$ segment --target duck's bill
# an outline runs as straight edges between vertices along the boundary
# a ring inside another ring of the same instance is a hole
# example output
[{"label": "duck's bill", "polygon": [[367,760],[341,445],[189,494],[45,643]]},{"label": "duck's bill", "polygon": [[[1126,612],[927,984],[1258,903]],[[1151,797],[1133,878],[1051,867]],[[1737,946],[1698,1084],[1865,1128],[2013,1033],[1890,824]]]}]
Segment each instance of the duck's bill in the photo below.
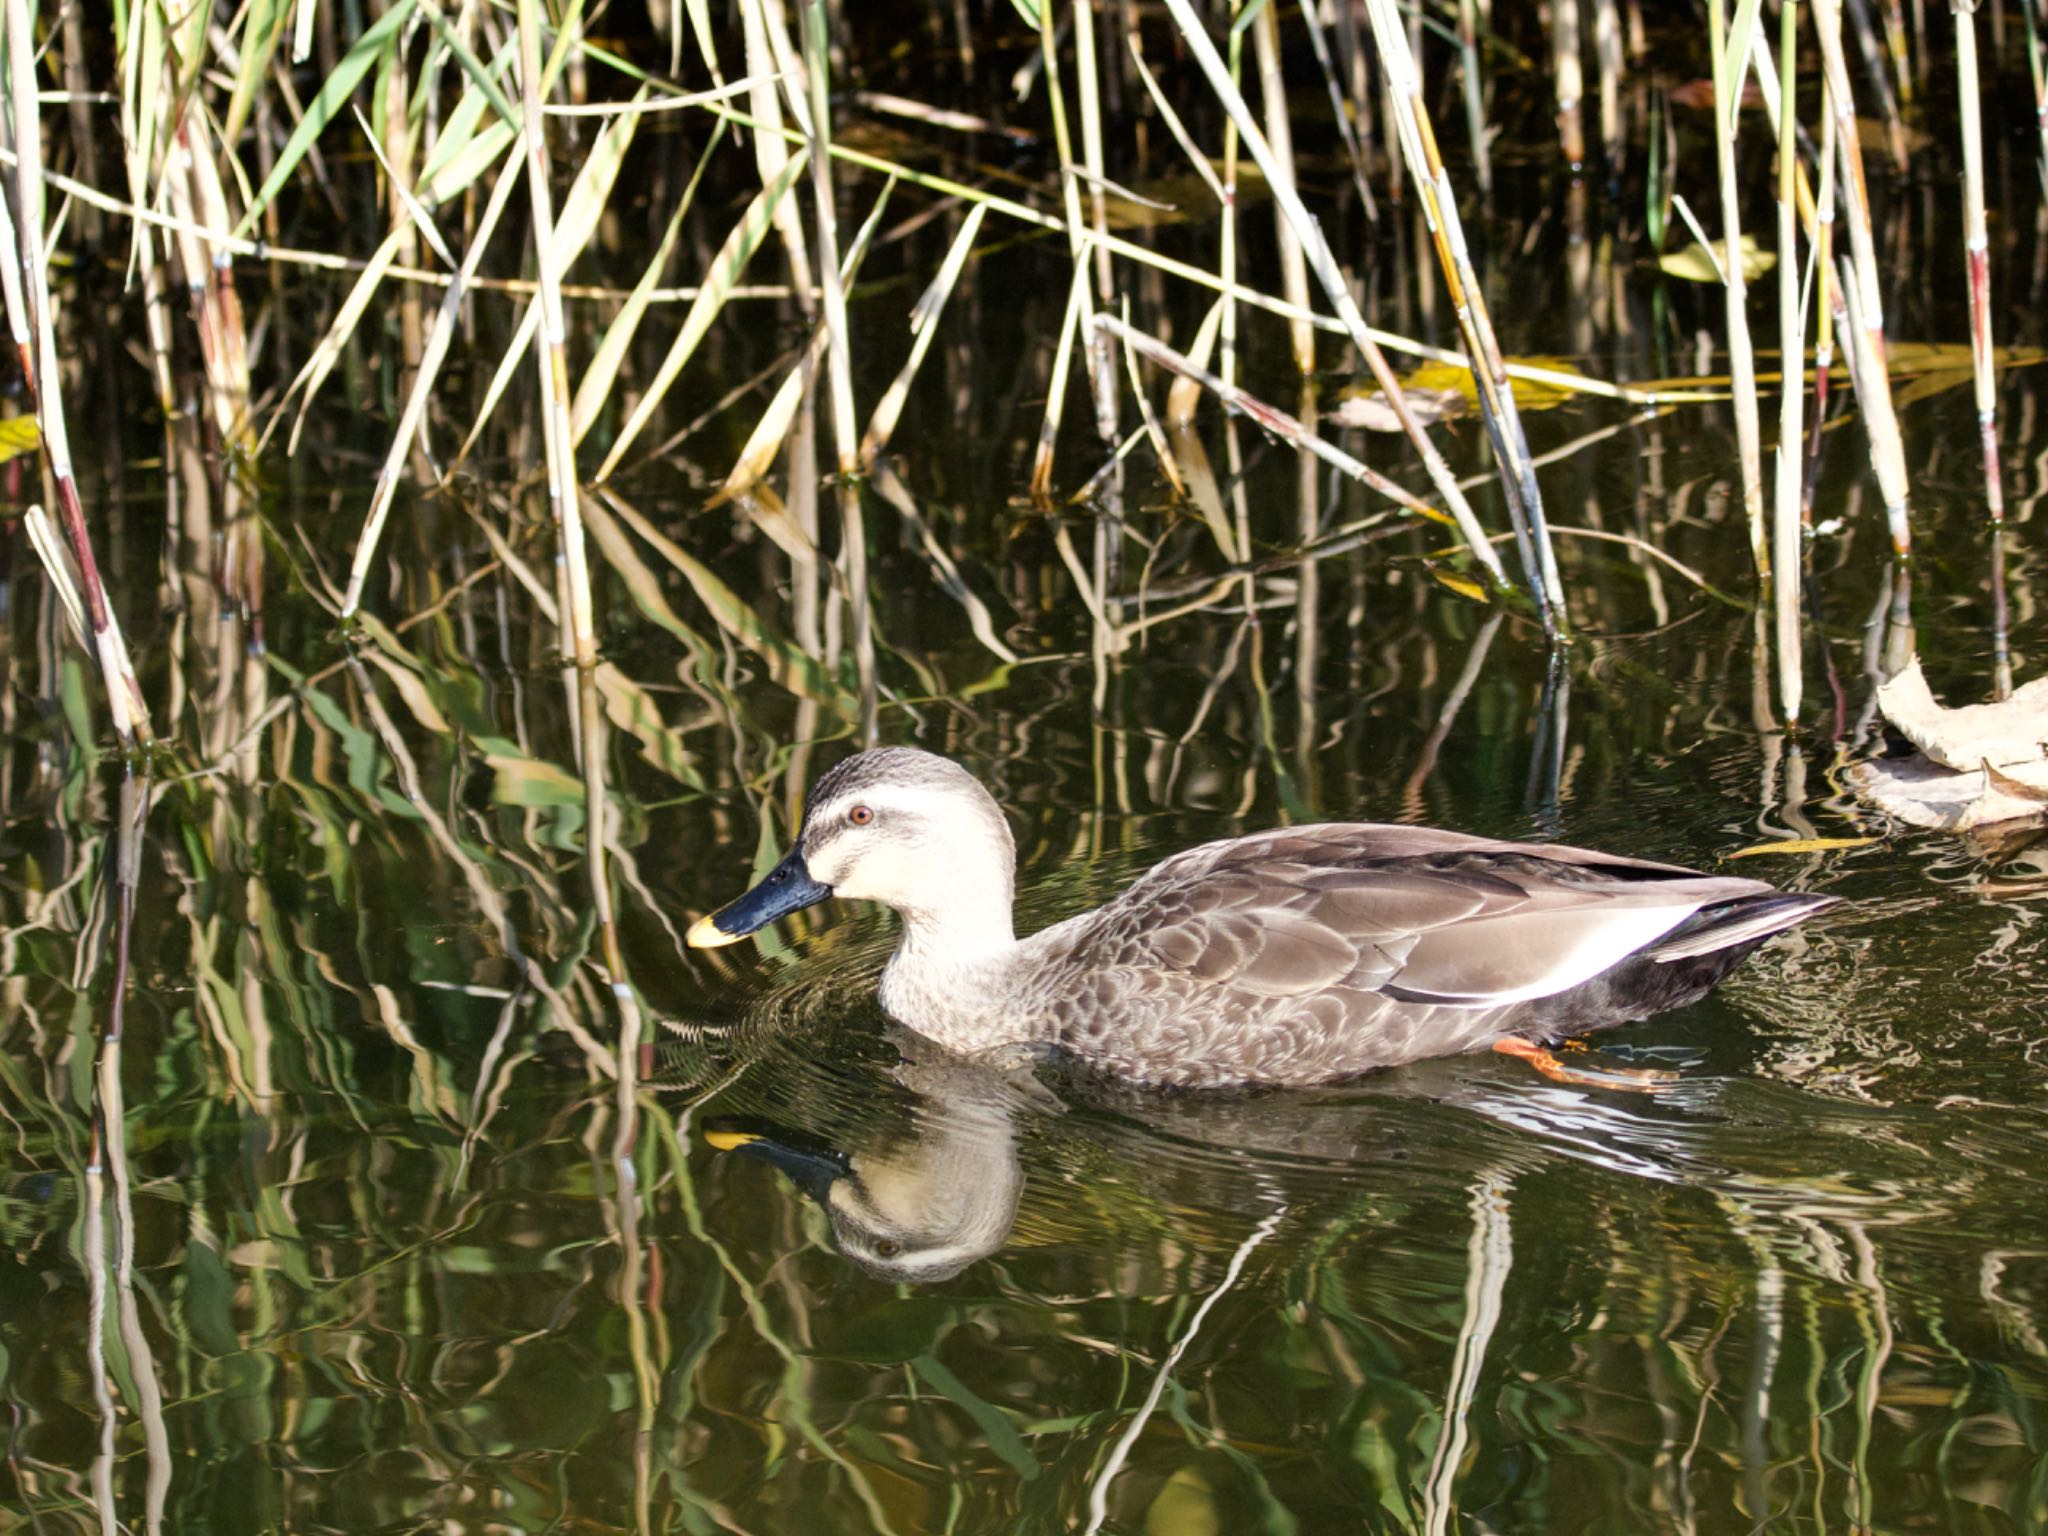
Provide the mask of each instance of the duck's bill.
[{"label": "duck's bill", "polygon": [[708,1128],[704,1136],[708,1144],[720,1151],[738,1152],[770,1163],[812,1198],[823,1203],[833,1183],[851,1173],[850,1159],[836,1150],[803,1146],[793,1142],[727,1125]]},{"label": "duck's bill", "polygon": [[698,921],[685,934],[690,947],[709,948],[731,944],[791,913],[816,904],[832,896],[832,889],[811,878],[799,848],[793,848],[775,868],[746,894]]}]

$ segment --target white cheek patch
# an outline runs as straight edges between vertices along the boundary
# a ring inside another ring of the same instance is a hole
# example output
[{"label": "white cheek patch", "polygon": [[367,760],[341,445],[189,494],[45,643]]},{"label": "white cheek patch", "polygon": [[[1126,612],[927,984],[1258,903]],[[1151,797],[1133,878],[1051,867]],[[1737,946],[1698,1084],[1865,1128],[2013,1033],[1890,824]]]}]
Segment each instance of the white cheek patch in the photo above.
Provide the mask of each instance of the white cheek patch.
[{"label": "white cheek patch", "polygon": [[[817,824],[832,831],[808,863],[812,878],[832,887],[840,897],[880,901],[900,908],[924,906],[944,900],[959,871],[985,861],[993,865],[1008,858],[1000,827],[992,827],[985,809],[955,796],[903,787],[878,785],[847,792],[819,811]],[[848,813],[858,805],[873,811],[873,821],[864,827],[851,824]]]},{"label": "white cheek patch", "polygon": [[920,860],[911,846],[882,834],[871,843],[856,850],[848,848],[841,877],[830,882],[839,896],[885,902],[893,906],[918,905],[933,894],[934,883],[929,862]]}]

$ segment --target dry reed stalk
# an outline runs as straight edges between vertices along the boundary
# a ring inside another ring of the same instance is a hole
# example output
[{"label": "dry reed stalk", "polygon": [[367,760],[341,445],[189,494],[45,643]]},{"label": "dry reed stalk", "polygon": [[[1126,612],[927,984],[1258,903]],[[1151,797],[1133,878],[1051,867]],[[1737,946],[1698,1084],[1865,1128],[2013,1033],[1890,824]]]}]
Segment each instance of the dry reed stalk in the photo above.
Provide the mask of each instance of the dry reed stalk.
[{"label": "dry reed stalk", "polygon": [[1743,506],[1753,560],[1761,580],[1769,581],[1771,565],[1761,479],[1760,410],[1753,348],[1747,318],[1747,289],[1740,235],[1740,193],[1736,178],[1735,151],[1740,102],[1761,0],[1738,0],[1730,26],[1723,30],[1724,0],[1707,0],[1714,85],[1716,156],[1724,225],[1725,252],[1721,262]]},{"label": "dry reed stalk", "polygon": [[12,253],[0,252],[0,259],[19,260],[22,277],[20,297],[26,311],[15,328],[28,330],[35,343],[35,366],[31,375],[43,454],[56,491],[62,527],[74,562],[116,733],[125,747],[148,746],[153,739],[148,710],[118,624],[109,604],[89,535],[69,450],[42,229],[42,149],[34,35],[26,0],[4,0],[9,124],[13,138],[16,204],[22,223]]},{"label": "dry reed stalk", "polygon": [[[1391,0],[1367,0],[1389,97],[1396,105],[1396,128],[1403,155],[1417,186],[1466,349],[1490,443],[1503,471],[1502,482],[1525,574],[1547,634],[1556,639],[1568,630],[1563,591],[1544,516],[1540,489],[1508,375],[1464,236],[1453,192],[1422,102],[1422,83],[1415,57],[1398,25]],[[1389,391],[1398,412],[1406,407]]]},{"label": "dry reed stalk", "polygon": [[171,341],[169,326],[167,280],[152,236],[138,226],[139,237],[132,246],[140,274],[152,379],[155,384],[159,411],[168,424],[176,410],[176,393],[170,353]]},{"label": "dry reed stalk", "polygon": [[910,355],[878,403],[859,446],[860,468],[870,469],[892,434],[913,381],[936,334],[940,318],[972,248],[988,209],[978,205],[970,211],[932,280],[913,308],[910,323],[914,339]]},{"label": "dry reed stalk", "polygon": [[858,696],[860,741],[863,747],[877,743],[878,678],[871,609],[871,593],[860,484],[851,476],[842,476],[834,486],[841,514],[840,547],[841,573],[851,625],[850,645],[853,652]]},{"label": "dry reed stalk", "polygon": [[1858,329],[1846,339],[1853,386],[1864,407],[1875,468],[1886,503],[1896,553],[1903,559],[1910,546],[1903,454],[1891,401],[1881,295],[1868,198],[1854,116],[1854,103],[1841,42],[1840,0],[1814,0],[1816,28],[1821,44],[1829,110],[1836,123],[1836,153],[1854,260],[1840,264],[1841,279],[1856,283],[1856,292],[1843,296],[1837,318],[1848,317]]},{"label": "dry reed stalk", "polygon": [[1849,84],[1849,64],[1841,48],[1841,0],[1812,0],[1812,23],[1821,42],[1821,65],[1827,76],[1827,103],[1835,125],[1835,155],[1841,171],[1841,198],[1849,216],[1849,249],[1853,254],[1864,315],[1876,329],[1881,355],[1884,335],[1884,311],[1878,287],[1878,251],[1870,229],[1870,188],[1864,179],[1864,151],[1855,131],[1855,93]]},{"label": "dry reed stalk", "polygon": [[[1214,393],[1222,403],[1243,413],[1293,447],[1310,453],[1408,510],[1433,519],[1440,516],[1435,508],[1307,429],[1300,421],[1200,367],[1186,357],[1114,316],[1099,315],[1095,324],[1156,364],[1194,382]],[[1497,586],[1507,586],[1505,574],[1483,531],[1468,509],[1461,514],[1454,505],[1450,515],[1469,549]]]},{"label": "dry reed stalk", "polygon": [[[521,106],[539,288],[540,322],[534,341],[535,364],[539,375],[550,513],[558,538],[564,653],[580,667],[595,666],[596,658],[591,593],[574,458],[572,399],[566,357],[566,334],[555,245],[555,227],[541,92],[542,76],[539,0],[519,0],[518,17]],[[601,826],[601,809],[587,806],[591,827]]]},{"label": "dry reed stalk", "polygon": [[2014,681],[2006,574],[2007,532],[2003,524],[1994,527],[1992,536],[1991,575],[1993,634],[1994,699],[2003,700],[2012,696]]},{"label": "dry reed stalk", "polygon": [[[828,335],[821,320],[814,324],[810,342],[775,394],[737,456],[721,487],[720,497],[742,495],[765,477],[788,435],[799,406],[824,355]],[[893,177],[883,188],[842,262],[841,279],[842,288],[852,285],[876,231],[894,185]]]},{"label": "dry reed stalk", "polygon": [[1029,493],[1037,500],[1049,499],[1053,460],[1068,384],[1071,354],[1080,328],[1081,317],[1088,306],[1089,275],[1085,259],[1074,263],[1059,336],[1053,353],[1046,408],[1034,454]]},{"label": "dry reed stalk", "polygon": [[[1417,450],[1440,497],[1460,526],[1478,526],[1468,502],[1436,447],[1414,417],[1399,384],[1368,327],[1318,226],[1290,184],[1284,180],[1241,94],[1235,90],[1221,58],[1188,0],[1165,0],[1191,52],[1221,100],[1302,241],[1305,256],[1346,331],[1363,356],[1387,400]],[[1530,570],[1539,611],[1546,615],[1546,628],[1557,619],[1552,614],[1562,601],[1552,602],[1544,587],[1557,588],[1538,573],[1543,569],[1532,556]],[[1497,357],[1489,376],[1498,375]],[[1490,572],[1498,572],[1497,560],[1489,566]]]},{"label": "dry reed stalk", "polygon": [[1815,317],[1814,403],[1806,450],[1801,492],[1801,525],[1810,529],[1818,479],[1823,431],[1829,408],[1834,345],[1833,263],[1836,214],[1835,146],[1838,120],[1824,105],[1817,156],[1819,164],[1818,187],[1814,200],[1813,308]]},{"label": "dry reed stalk", "polygon": [[[99,179],[99,153],[93,117],[92,88],[88,78],[85,27],[81,6],[67,6],[61,11],[63,77],[70,118],[70,139],[82,179],[95,184]],[[78,217],[82,242],[97,250],[103,238],[103,222],[97,210],[86,210]]]},{"label": "dry reed stalk", "polygon": [[1097,362],[1108,354],[1096,345],[1093,288],[1089,273],[1092,241],[1082,218],[1075,161],[1057,53],[1053,6],[1046,2],[1039,10],[1041,54],[1061,176],[1061,192],[1070,253],[1076,269],[1076,280],[1070,288],[1068,310],[1062,324],[1061,349],[1054,358],[1053,376],[1030,479],[1030,494],[1039,500],[1048,499],[1058,431],[1063,414],[1069,364],[1065,349],[1070,345],[1081,346],[1102,437],[1109,442],[1116,438],[1113,376],[1105,383]]},{"label": "dry reed stalk", "polygon": [[1978,0],[1951,0],[1955,23],[1961,130],[1964,164],[1965,232],[1975,400],[1978,415],[1988,510],[1993,522],[2003,521],[2004,509],[1997,437],[1987,231],[1984,199],[1980,90],[1974,9]]},{"label": "dry reed stalk", "polygon": [[1895,171],[1903,175],[1908,169],[1909,157],[1903,122],[1897,97],[1885,67],[1884,51],[1878,40],[1866,0],[1848,0],[1848,8],[1859,50],[1884,114],[1887,146]]},{"label": "dry reed stalk", "polygon": [[1583,65],[1581,55],[1581,26],[1578,0],[1552,0],[1553,68],[1557,121],[1567,166],[1574,176],[1584,169],[1585,155],[1583,116]]},{"label": "dry reed stalk", "polygon": [[[1346,97],[1315,6],[1303,6],[1301,14],[1326,85],[1333,112],[1333,119],[1343,143],[1365,214],[1369,220],[1378,221],[1377,204],[1369,185],[1369,160],[1358,134],[1350,104]],[[1489,178],[1482,175],[1482,186],[1489,185]],[[1132,35],[1134,58],[1136,38],[1135,30]],[[1156,84],[1149,87],[1157,98]]]},{"label": "dry reed stalk", "polygon": [[2030,79],[2033,87],[2040,152],[2038,170],[2041,178],[2044,198],[2048,198],[2048,0],[2023,0],[2022,8]]},{"label": "dry reed stalk", "polygon": [[[1268,2],[1259,6],[1252,22],[1254,53],[1260,84],[1267,142],[1292,191],[1297,184],[1291,129],[1281,68],[1276,6]],[[1308,307],[1308,280],[1301,243],[1282,208],[1276,202],[1275,217],[1283,295],[1291,304]],[[1312,375],[1316,365],[1314,329],[1303,320],[1290,321],[1290,338],[1295,366],[1303,376]]]},{"label": "dry reed stalk", "polygon": [[[1350,120],[1357,139],[1360,169],[1369,179],[1373,158],[1374,134],[1370,63],[1363,43],[1357,7],[1348,4],[1334,6],[1339,52],[1339,59]],[[1374,221],[1378,219],[1377,208],[1368,202],[1369,211]]]},{"label": "dry reed stalk", "polygon": [[1772,556],[1780,718],[1789,725],[1798,719],[1803,689],[1800,619],[1802,496],[1803,321],[1801,316],[1798,239],[1797,150],[1794,115],[1797,0],[1785,0],[1781,7],[1780,110],[1777,139],[1778,171],[1777,188],[1778,291],[1782,381],[1777,449],[1775,459]]},{"label": "dry reed stalk", "polygon": [[[403,229],[398,260],[405,265],[419,265],[418,236],[422,228],[439,240],[430,219],[404,220],[400,212],[413,198],[414,167],[412,159],[413,138],[407,105],[410,83],[405,68],[384,70],[383,141],[380,145],[372,124],[364,123],[364,142],[370,146],[384,174],[387,209],[395,227]],[[417,369],[424,343],[424,319],[418,290],[408,286],[400,291],[398,307],[399,331],[399,355],[402,371]],[[435,252],[448,261],[444,248]]]},{"label": "dry reed stalk", "polygon": [[356,550],[342,604],[344,619],[358,611],[374,554],[396,492],[400,470],[423,422],[433,386],[452,339],[467,292],[466,281],[474,272],[516,185],[524,145],[516,140],[502,167],[501,172],[453,283],[447,290],[430,335],[426,338],[408,397],[377,480]]},{"label": "dry reed stalk", "polygon": [[1885,505],[1895,554],[1902,562],[1911,554],[1908,485],[1902,441],[1894,412],[1884,358],[1877,350],[1872,338],[1880,334],[1860,315],[1860,289],[1843,258],[1835,299],[1842,307],[1837,321],[1843,326],[1852,384],[1864,416],[1873,467]]},{"label": "dry reed stalk", "polygon": [[[783,121],[776,52],[769,40],[771,24],[759,0],[744,0],[739,6],[745,55],[745,73],[751,80],[748,97],[753,114],[769,130],[749,135],[761,185],[770,185],[779,177],[789,158],[789,148],[781,133]],[[794,201],[778,203],[773,220],[788,256],[793,283],[798,290],[800,306],[808,316],[815,306],[811,263],[802,218]],[[806,107],[799,92],[791,91],[792,110]],[[799,121],[807,120],[800,110]]]},{"label": "dry reed stalk", "polygon": [[1902,106],[1910,108],[1914,103],[1917,90],[1925,81],[1926,37],[1924,0],[1914,0],[1920,49],[1919,55],[1909,64],[1910,44],[1901,0],[1885,0],[1885,35]]},{"label": "dry reed stalk", "polygon": [[[1833,284],[1833,234],[1835,230],[1835,117],[1824,103],[1821,113],[1821,189],[1816,196],[1794,146],[1791,167],[1795,222],[1806,224],[1806,238],[1812,247],[1812,278],[1819,300],[1809,312],[1800,300],[1800,358],[1804,359],[1804,314],[1813,313],[1819,317],[1815,347],[1815,403],[1800,482],[1800,528],[1812,527],[1812,498],[1821,466],[1821,430],[1827,421],[1828,370],[1835,355],[1835,319],[1828,288]],[[1751,57],[1763,101],[1763,111],[1783,155],[1786,126],[1785,93],[1759,13]],[[1780,270],[1779,283],[1797,276]],[[1823,81],[1820,92],[1827,101],[1827,82]]]},{"label": "dry reed stalk", "polygon": [[854,403],[844,290],[841,283],[835,188],[829,150],[830,139],[827,37],[823,0],[802,0],[799,10],[805,82],[808,88],[811,164],[824,317],[827,334],[827,363],[838,474],[848,477],[858,471],[859,439]]},{"label": "dry reed stalk", "polygon": [[183,159],[189,172],[189,193],[192,218],[207,234],[199,237],[191,253],[201,264],[198,273],[187,273],[201,322],[202,352],[219,429],[225,442],[246,446],[250,426],[249,407],[252,392],[245,321],[234,278],[234,252],[220,240],[232,232],[234,222],[217,166],[207,151],[208,137],[202,117],[188,107],[174,141],[172,161]]},{"label": "dry reed stalk", "polygon": [[[609,397],[618,373],[681,236],[683,222],[694,201],[705,170],[725,134],[727,124],[720,119],[700,154],[683,192],[638,283],[612,319],[577,386],[572,405],[572,430],[578,446]],[[808,294],[802,300],[807,305],[814,302]]]},{"label": "dry reed stalk", "polygon": [[1491,197],[1492,185],[1490,138],[1486,132],[1482,73],[1477,39],[1478,25],[1476,0],[1458,0],[1458,36],[1460,59],[1461,91],[1474,166],[1475,181],[1482,195]]},{"label": "dry reed stalk", "polygon": [[788,193],[809,160],[808,148],[791,157],[775,180],[758,193],[723,241],[664,358],[620,428],[593,478],[600,483],[609,478],[648,422],[728,299],[738,278],[771,226],[773,209]]},{"label": "dry reed stalk", "polygon": [[[1135,350],[1126,341],[1122,348],[1126,373],[1141,420],[1141,429],[1152,445],[1159,467],[1167,479],[1175,500],[1185,500],[1188,493],[1187,483],[1173,454],[1139,375]],[[1127,297],[1123,303],[1121,317],[1127,326],[1129,318],[1129,302]]]},{"label": "dry reed stalk", "polygon": [[[1236,383],[1240,317],[1237,289],[1239,228],[1238,173],[1240,163],[1241,133],[1236,117],[1226,113],[1221,160],[1222,204],[1218,225],[1217,275],[1224,296],[1218,310],[1219,372],[1226,382]],[[1233,91],[1242,83],[1242,31],[1233,27],[1230,33],[1227,78]]]},{"label": "dry reed stalk", "polygon": [[24,382],[32,397],[37,385],[36,344],[29,318],[29,312],[22,284],[23,276],[19,254],[20,248],[5,197],[0,195],[0,296],[4,296],[4,303],[11,336]]},{"label": "dry reed stalk", "polygon": [[[1096,43],[1095,0],[1072,0],[1072,32],[1075,48],[1076,79],[1082,142],[1082,164],[1087,176],[1092,230],[1098,238],[1107,233],[1100,69]],[[1094,247],[1096,292],[1100,302],[1107,302],[1112,288],[1109,253],[1098,244]]]},{"label": "dry reed stalk", "polygon": [[1616,0],[1595,0],[1594,36],[1599,73],[1600,108],[1599,113],[1602,144],[1610,184],[1619,180],[1625,156],[1626,144],[1620,97],[1620,85],[1624,67],[1621,23]]}]

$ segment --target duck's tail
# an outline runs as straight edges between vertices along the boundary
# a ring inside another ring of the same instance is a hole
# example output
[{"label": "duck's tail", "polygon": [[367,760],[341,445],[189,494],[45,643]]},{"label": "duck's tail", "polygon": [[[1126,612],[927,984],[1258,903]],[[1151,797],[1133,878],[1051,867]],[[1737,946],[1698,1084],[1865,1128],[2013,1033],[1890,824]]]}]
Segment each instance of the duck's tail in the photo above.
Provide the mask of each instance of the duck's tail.
[{"label": "duck's tail", "polygon": [[1705,956],[1733,949],[1749,950],[1770,936],[1842,903],[1842,897],[1801,892],[1775,892],[1765,895],[1745,897],[1704,908],[1671,933],[1640,952],[1640,957],[1662,963]]}]

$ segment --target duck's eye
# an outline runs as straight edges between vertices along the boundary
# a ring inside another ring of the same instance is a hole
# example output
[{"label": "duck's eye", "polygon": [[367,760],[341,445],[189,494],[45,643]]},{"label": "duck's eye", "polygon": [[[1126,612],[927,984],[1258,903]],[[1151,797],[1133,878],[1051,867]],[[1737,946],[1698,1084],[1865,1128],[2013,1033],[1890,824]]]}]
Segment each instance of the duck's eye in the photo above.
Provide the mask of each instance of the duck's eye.
[{"label": "duck's eye", "polygon": [[898,1241],[891,1239],[882,1239],[875,1245],[875,1252],[882,1259],[892,1259],[901,1254],[902,1246]]},{"label": "duck's eye", "polygon": [[866,826],[872,823],[874,819],[874,811],[866,805],[856,805],[848,811],[848,819],[851,824],[857,826]]}]

